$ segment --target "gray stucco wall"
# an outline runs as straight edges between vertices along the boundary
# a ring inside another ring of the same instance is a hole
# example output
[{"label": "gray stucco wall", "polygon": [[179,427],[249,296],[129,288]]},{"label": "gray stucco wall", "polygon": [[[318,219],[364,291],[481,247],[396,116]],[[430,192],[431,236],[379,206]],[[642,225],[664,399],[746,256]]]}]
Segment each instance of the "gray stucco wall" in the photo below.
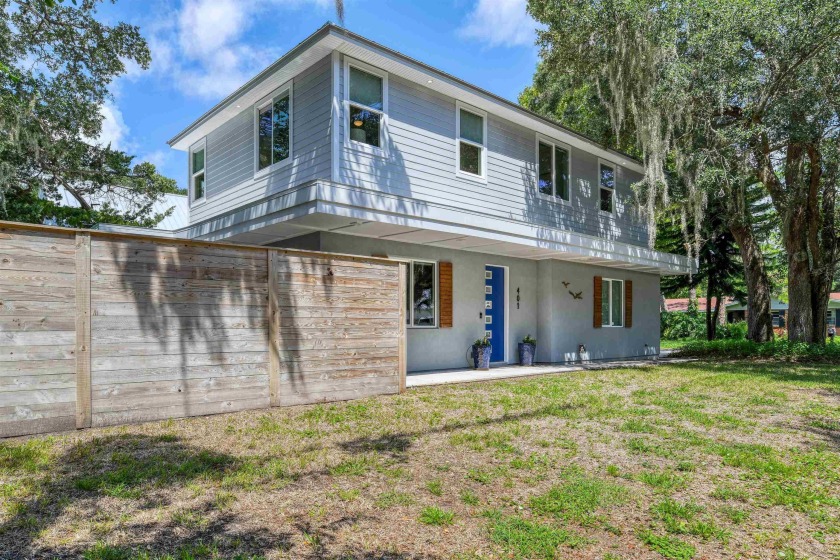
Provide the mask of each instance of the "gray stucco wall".
[{"label": "gray stucco wall", "polygon": [[[339,253],[424,259],[453,262],[453,329],[407,329],[408,371],[466,367],[466,348],[484,333],[484,321],[479,315],[484,309],[484,266],[490,264],[509,267],[508,296],[509,331],[507,357],[509,364],[518,362],[517,343],[529,333],[538,339],[538,362],[565,362],[578,360],[577,344],[585,344],[591,360],[651,355],[656,353],[659,345],[659,276],[554,260],[534,261],[406,243],[328,233],[315,233],[280,242],[276,246],[295,247]],[[593,328],[593,279],[595,275],[633,281],[633,328]],[[520,307],[516,308],[516,288],[520,288]],[[576,300],[569,293],[582,291],[582,299]]]},{"label": "gray stucco wall", "polygon": [[[557,260],[540,261],[539,297],[541,301],[552,301],[549,307],[540,307],[540,332],[547,328],[552,334],[548,339],[544,336],[537,349],[537,360],[547,362],[562,362],[576,360],[578,344],[585,345],[590,359],[594,360],[652,355],[657,353],[660,339],[659,288],[659,276],[655,275]],[[593,324],[594,302],[594,276],[623,280],[631,280],[633,284],[633,319],[631,328],[615,327],[594,328]],[[581,292],[582,299],[574,299],[568,291]],[[563,286],[564,281],[569,283],[569,287]]]}]

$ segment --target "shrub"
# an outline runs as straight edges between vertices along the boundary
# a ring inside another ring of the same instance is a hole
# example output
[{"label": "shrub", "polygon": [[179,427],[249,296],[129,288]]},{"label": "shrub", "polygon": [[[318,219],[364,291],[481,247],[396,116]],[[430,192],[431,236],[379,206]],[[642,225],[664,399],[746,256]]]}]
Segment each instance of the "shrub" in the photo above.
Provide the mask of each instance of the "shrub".
[{"label": "shrub", "polygon": [[719,339],[729,339],[742,340],[746,339],[748,327],[747,323],[744,320],[732,323],[727,323],[723,325],[718,325],[716,331],[716,337]]},{"label": "shrub", "polygon": [[676,340],[700,338],[704,338],[706,334],[705,316],[695,310],[686,312],[661,312],[661,338],[668,340]]},{"label": "shrub", "polygon": [[710,358],[716,359],[763,360],[776,360],[792,362],[840,362],[840,344],[829,343],[824,345],[801,342],[793,342],[786,339],[777,339],[773,341],[762,343],[741,339],[726,339],[710,341],[698,340],[688,342],[674,354],[683,357]]}]

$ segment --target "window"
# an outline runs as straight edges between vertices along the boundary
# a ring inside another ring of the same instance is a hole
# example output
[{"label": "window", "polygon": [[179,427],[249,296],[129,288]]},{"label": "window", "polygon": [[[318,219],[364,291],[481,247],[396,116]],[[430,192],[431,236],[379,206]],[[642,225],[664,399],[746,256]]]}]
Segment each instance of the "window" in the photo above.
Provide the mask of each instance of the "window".
[{"label": "window", "polygon": [[826,321],[828,325],[833,325],[834,323],[833,318],[833,314],[832,310],[827,310],[826,317]]},{"label": "window", "polygon": [[409,288],[407,292],[407,325],[417,327],[435,327],[437,320],[437,306],[436,299],[437,285],[436,262],[410,261],[409,266]]},{"label": "window", "polygon": [[291,95],[291,88],[289,87],[257,105],[257,172],[277,164],[290,161],[291,149],[292,106]]},{"label": "window", "polygon": [[456,105],[457,115],[456,124],[457,132],[457,164],[459,173],[480,178],[485,178],[486,162],[486,114],[475,110],[463,108],[460,103]]},{"label": "window", "polygon": [[602,281],[602,326],[610,326],[619,327],[623,326],[624,312],[624,281],[604,278]]},{"label": "window", "polygon": [[567,148],[548,142],[540,140],[538,144],[538,152],[537,156],[538,166],[538,188],[540,193],[562,200],[569,201],[570,193],[570,153]]},{"label": "window", "polygon": [[615,170],[613,166],[604,163],[600,163],[599,170],[600,194],[599,207],[601,211],[606,212],[613,213],[614,209],[615,177]]},{"label": "window", "polygon": [[193,202],[201,200],[205,198],[205,189],[206,185],[205,176],[205,159],[206,146],[203,140],[201,144],[191,149],[190,160],[190,179],[191,199]]},{"label": "window", "polygon": [[387,78],[381,76],[348,63],[345,67],[348,78],[348,83],[346,94],[348,101],[348,135],[349,141],[379,149],[383,148],[383,130],[386,111],[387,89]]},{"label": "window", "polygon": [[772,326],[777,328],[781,326],[781,317],[779,312],[772,312],[771,314],[772,322]]}]

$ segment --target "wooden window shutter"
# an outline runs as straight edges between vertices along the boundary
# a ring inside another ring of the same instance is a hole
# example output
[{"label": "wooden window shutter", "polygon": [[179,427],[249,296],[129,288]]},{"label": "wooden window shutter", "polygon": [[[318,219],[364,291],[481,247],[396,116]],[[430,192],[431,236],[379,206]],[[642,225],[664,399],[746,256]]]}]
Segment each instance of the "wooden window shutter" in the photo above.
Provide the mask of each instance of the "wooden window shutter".
[{"label": "wooden window shutter", "polygon": [[633,289],[632,291],[633,284],[631,280],[626,280],[625,283],[625,328],[632,328],[633,306]]},{"label": "wooden window shutter", "polygon": [[453,328],[453,309],[452,262],[439,262],[438,266],[439,278],[439,302],[440,306],[439,315],[440,328]]},{"label": "wooden window shutter", "polygon": [[602,277],[598,276],[594,276],[594,294],[593,301],[594,305],[593,314],[593,324],[594,328],[601,328],[603,320],[602,315]]}]

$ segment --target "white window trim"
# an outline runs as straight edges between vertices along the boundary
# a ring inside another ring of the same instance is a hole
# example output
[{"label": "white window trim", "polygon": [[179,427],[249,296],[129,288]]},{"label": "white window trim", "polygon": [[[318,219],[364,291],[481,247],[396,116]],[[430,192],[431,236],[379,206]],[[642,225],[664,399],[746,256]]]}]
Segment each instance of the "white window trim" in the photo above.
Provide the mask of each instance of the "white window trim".
[{"label": "white window trim", "polygon": [[[602,278],[602,292],[601,296],[603,301],[604,295],[604,290],[603,288],[606,283],[610,283],[610,288],[607,292],[609,296],[609,313],[608,315],[610,323],[605,325],[603,315],[602,317],[602,328],[624,328],[626,318],[625,315],[625,307],[624,303],[625,297],[625,281],[620,279],[608,278]],[[621,307],[621,325],[616,325],[612,324],[612,294],[611,283],[614,282],[621,282],[621,299],[620,303]]]},{"label": "white window trim", "polygon": [[[439,312],[440,308],[439,301],[439,263],[435,260],[400,258],[400,260],[408,263],[407,288],[411,302],[407,314],[408,322],[405,326],[410,329],[439,329]],[[435,311],[434,309],[435,319],[435,325],[414,325],[413,285],[414,283],[414,263],[431,264],[435,267],[433,273],[434,281]]]},{"label": "white window trim", "polygon": [[[295,120],[293,86],[292,80],[290,80],[254,104],[253,111],[254,135],[254,177],[257,178],[287,166],[290,165],[294,157],[294,132]],[[290,115],[289,132],[289,156],[280,162],[275,162],[268,166],[262,169],[259,168],[259,117],[260,110],[273,103],[274,99],[288,92],[289,98],[289,111]]]},{"label": "white window trim", "polygon": [[[487,148],[488,138],[487,133],[488,123],[487,112],[484,111],[458,101],[456,101],[456,122],[455,145],[456,149],[455,158],[455,165],[456,175],[459,177],[486,183],[487,179]],[[460,128],[461,124],[460,119],[461,110],[471,113],[482,118],[483,130],[483,143],[481,144],[465,139],[461,139]],[[461,141],[481,149],[481,174],[474,174],[460,170],[460,147]]]},{"label": "white window trim", "polygon": [[[347,148],[377,156],[388,157],[388,117],[389,105],[388,96],[389,86],[388,73],[365,63],[345,56],[344,60],[343,79],[344,90],[343,95],[343,113],[344,143]],[[350,100],[349,86],[350,82],[350,70],[351,66],[382,79],[383,95],[383,109],[379,110]],[[380,124],[380,146],[377,147],[361,142],[350,139],[350,104],[358,106],[381,115]]]},{"label": "white window trim", "polygon": [[[207,197],[207,165],[208,161],[207,157],[206,138],[203,138],[190,147],[188,154],[188,172],[189,182],[188,189],[190,206],[198,205],[206,201]],[[193,171],[193,156],[194,152],[204,150],[204,166],[203,170],[205,183],[204,192],[202,197],[197,199],[194,198],[194,185],[195,173]]]},{"label": "white window trim", "polygon": [[[571,146],[542,135],[537,133],[535,145],[536,164],[535,169],[535,186],[538,197],[561,204],[570,204],[572,196],[572,188],[573,184],[572,173]],[[542,193],[539,189],[539,147],[540,143],[552,146],[552,170],[552,183],[553,193],[557,192],[555,149],[558,147],[566,150],[568,159],[569,191],[569,199],[559,198],[553,194],[549,195]]]},{"label": "white window trim", "polygon": [[[615,216],[617,212],[617,201],[618,179],[618,165],[611,161],[599,158],[598,161],[597,177],[598,191],[598,196],[596,201],[598,213]],[[601,186],[601,166],[606,166],[613,169],[614,179],[614,187],[612,190],[612,211],[608,212],[601,209],[600,204],[600,194],[601,190],[609,190]]]}]

